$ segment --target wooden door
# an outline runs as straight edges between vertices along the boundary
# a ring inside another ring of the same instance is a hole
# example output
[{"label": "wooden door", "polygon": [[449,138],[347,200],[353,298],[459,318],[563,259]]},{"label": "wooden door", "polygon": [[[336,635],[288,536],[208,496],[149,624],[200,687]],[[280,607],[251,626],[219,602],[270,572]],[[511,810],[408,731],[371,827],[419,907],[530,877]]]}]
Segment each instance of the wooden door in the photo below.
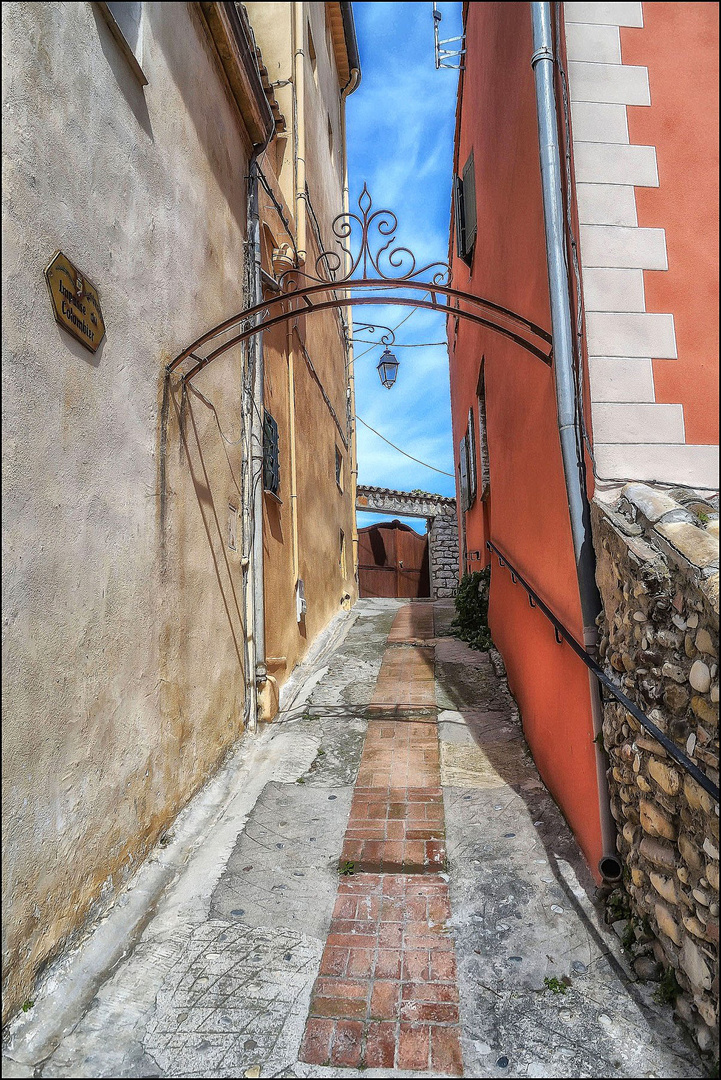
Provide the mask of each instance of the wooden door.
[{"label": "wooden door", "polygon": [[397,521],[375,525],[358,530],[359,550],[359,584],[361,597],[426,598],[430,596],[430,584],[428,546],[428,538]]}]

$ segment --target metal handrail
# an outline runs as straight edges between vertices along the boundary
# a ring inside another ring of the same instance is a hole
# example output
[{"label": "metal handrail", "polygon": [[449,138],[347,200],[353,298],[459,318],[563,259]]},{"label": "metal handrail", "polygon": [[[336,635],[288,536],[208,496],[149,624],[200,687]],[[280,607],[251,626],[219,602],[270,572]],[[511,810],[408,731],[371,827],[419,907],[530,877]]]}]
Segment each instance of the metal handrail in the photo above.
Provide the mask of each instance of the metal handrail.
[{"label": "metal handrail", "polygon": [[508,567],[513,581],[521,584],[527,593],[531,606],[539,609],[553,625],[557,641],[562,644],[563,639],[598,680],[666,751],[673,760],[678,764],[718,803],[719,799],[719,788],[616,686],[594,659],[576,640],[519,572],[511,563],[505,554],[491,541],[486,541],[486,547],[498,557],[499,565]]}]

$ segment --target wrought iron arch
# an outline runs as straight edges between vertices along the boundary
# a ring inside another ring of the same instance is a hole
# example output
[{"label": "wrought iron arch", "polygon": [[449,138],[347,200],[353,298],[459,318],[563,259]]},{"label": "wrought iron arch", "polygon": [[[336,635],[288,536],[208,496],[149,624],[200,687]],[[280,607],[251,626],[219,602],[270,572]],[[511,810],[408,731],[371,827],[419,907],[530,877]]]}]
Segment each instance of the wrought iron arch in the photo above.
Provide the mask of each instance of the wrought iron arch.
[{"label": "wrought iron arch", "polygon": [[[290,267],[272,285],[275,295],[228,318],[205,333],[171,361],[166,370],[170,374],[191,358],[194,363],[182,376],[187,382],[211,362],[236,345],[265,330],[294,318],[325,310],[364,306],[399,305],[433,310],[480,325],[511,340],[546,364],[551,364],[551,334],[530,320],[494,302],[451,286],[451,266],[438,261],[421,266],[409,248],[396,243],[397,217],[391,210],[373,210],[371,197],[365,184],[357,205],[360,213],[349,212],[336,216],[332,226],[337,249],[322,252],[315,260],[311,269]],[[201,357],[199,351],[235,327],[238,332]],[[410,292],[420,295],[400,296],[398,292]],[[358,230],[359,240],[354,242]]]}]

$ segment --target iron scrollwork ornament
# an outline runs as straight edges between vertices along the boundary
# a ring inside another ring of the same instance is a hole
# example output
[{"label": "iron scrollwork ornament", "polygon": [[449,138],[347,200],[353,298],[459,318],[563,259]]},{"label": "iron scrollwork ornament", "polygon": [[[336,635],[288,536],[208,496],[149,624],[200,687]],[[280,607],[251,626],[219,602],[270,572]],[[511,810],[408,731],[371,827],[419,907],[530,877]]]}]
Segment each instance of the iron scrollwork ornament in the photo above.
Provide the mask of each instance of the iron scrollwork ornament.
[{"label": "iron scrollwork ornament", "polygon": [[[451,284],[451,268],[448,263],[437,261],[421,266],[410,248],[395,243],[398,221],[396,214],[388,209],[373,210],[371,196],[365,183],[358,201],[359,213],[349,211],[337,216],[332,223],[332,230],[336,240],[336,249],[324,251],[314,260],[314,272],[289,267],[277,280],[281,291],[287,294],[301,290],[307,282],[327,283],[333,288],[352,287],[353,281],[366,280],[370,278],[390,282],[396,287],[403,283],[446,286]],[[419,280],[426,274],[431,275],[428,281]]]}]

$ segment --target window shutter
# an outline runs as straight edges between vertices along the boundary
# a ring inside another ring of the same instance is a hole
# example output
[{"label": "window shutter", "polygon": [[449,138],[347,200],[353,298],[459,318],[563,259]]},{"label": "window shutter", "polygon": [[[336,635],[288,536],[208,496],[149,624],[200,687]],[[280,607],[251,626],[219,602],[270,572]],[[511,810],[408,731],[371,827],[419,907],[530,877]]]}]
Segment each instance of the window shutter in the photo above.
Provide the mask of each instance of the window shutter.
[{"label": "window shutter", "polygon": [[462,183],[465,236],[465,255],[470,256],[476,238],[477,224],[474,156],[472,151],[463,169]]},{"label": "window shutter", "polygon": [[480,487],[480,500],[486,500],[490,491],[490,471],[487,432],[485,386],[484,369],[482,365],[477,389],[478,407],[479,431]]},{"label": "window shutter", "polygon": [[279,443],[277,423],[269,412],[265,411],[263,429],[263,488],[277,496],[279,492],[280,481],[279,470]]},{"label": "window shutter", "polygon": [[459,446],[460,495],[461,509],[463,511],[468,510],[468,480],[467,449],[466,438],[462,436]]},{"label": "window shutter", "polygon": [[468,440],[467,444],[468,460],[468,502],[470,507],[473,503],[476,496],[477,487],[476,472],[476,449],[475,426],[473,411],[471,407],[468,417]]},{"label": "window shutter", "polygon": [[455,175],[453,187],[455,228],[456,238],[456,248],[457,254],[460,258],[464,258],[465,254],[465,229],[464,216],[463,193],[463,185],[460,177]]}]

